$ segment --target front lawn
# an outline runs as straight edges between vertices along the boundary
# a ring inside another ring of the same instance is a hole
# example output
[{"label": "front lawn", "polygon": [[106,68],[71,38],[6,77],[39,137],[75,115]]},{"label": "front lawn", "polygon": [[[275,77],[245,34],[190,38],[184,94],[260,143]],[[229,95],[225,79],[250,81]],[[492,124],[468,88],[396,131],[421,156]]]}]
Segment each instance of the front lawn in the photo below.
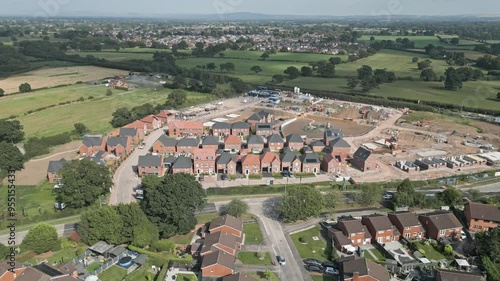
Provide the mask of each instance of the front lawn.
[{"label": "front lawn", "polygon": [[245,244],[259,244],[263,242],[264,240],[260,227],[258,223],[249,223],[243,225],[245,237]]},{"label": "front lawn", "polygon": [[426,245],[421,242],[417,241],[418,242],[413,242],[413,243],[422,254],[427,258],[431,260],[442,260],[446,259],[446,257],[435,249],[432,245]]},{"label": "front lawn", "polygon": [[272,175],[274,179],[283,179],[283,175],[280,173],[273,173]]},{"label": "front lawn", "polygon": [[272,261],[270,256],[269,253],[265,252],[264,254],[264,258],[263,260],[259,259],[258,254],[257,252],[241,252],[238,254],[238,258],[243,264],[258,265],[271,265]]},{"label": "front lawn", "polygon": [[272,274],[270,279],[269,280],[265,278],[262,271],[258,272],[250,272],[246,273],[248,276],[256,278],[259,281],[279,281],[279,279],[276,275],[275,273],[271,272]]},{"label": "front lawn", "polygon": [[[314,228],[291,235],[291,237],[302,259],[303,258],[313,258],[324,261],[328,260],[329,251],[327,244],[320,239],[316,240],[313,240],[313,237],[321,237],[319,226],[315,226]],[[302,238],[306,242],[304,243],[298,240]]]},{"label": "front lawn", "polygon": [[262,179],[262,175],[260,174],[251,174],[249,175],[248,176],[249,180],[258,180]]},{"label": "front lawn", "polygon": [[126,270],[120,267],[116,266],[112,266],[105,271],[99,274],[98,277],[100,280],[107,281],[121,281],[125,278],[127,274]]}]

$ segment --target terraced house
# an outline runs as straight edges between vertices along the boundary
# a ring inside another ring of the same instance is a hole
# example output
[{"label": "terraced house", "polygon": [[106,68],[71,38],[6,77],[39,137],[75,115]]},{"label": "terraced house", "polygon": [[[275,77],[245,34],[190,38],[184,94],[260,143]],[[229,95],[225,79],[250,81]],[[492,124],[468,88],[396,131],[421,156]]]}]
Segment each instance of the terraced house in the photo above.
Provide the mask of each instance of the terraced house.
[{"label": "terraced house", "polygon": [[194,173],[199,174],[212,174],[216,172],[216,164],[215,166],[216,155],[215,153],[216,149],[210,148],[201,148],[203,149],[198,149],[194,150],[193,156],[194,168]]}]

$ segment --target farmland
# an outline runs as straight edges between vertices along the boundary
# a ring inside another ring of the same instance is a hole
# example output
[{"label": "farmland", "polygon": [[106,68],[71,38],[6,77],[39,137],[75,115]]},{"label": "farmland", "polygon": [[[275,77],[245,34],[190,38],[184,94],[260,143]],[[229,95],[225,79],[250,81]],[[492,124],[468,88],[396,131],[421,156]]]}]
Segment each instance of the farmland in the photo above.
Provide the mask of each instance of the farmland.
[{"label": "farmland", "polygon": [[[480,45],[482,44],[477,42],[466,40],[460,40],[460,43],[457,45],[448,44],[440,42],[438,38],[434,36],[405,36],[393,35],[379,36],[375,35],[374,37],[376,41],[389,40],[395,41],[399,38],[407,38],[411,41],[415,42],[415,48],[421,49],[430,44],[437,46],[441,46],[448,49],[459,49],[472,50],[475,45]],[[361,37],[358,41],[363,42],[369,42],[371,35],[366,35]],[[441,36],[444,38],[445,36]]]}]

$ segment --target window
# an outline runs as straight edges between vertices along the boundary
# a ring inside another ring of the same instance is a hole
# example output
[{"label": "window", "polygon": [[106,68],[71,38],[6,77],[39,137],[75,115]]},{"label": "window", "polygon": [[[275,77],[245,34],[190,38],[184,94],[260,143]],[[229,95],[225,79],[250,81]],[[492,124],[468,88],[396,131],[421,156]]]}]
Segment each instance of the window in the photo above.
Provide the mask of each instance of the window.
[{"label": "window", "polygon": [[379,243],[383,243],[384,238],[382,237],[378,237],[377,240]]},{"label": "window", "polygon": [[406,230],[410,230],[410,227],[405,227]]},{"label": "window", "polygon": [[410,233],[406,233],[405,236],[405,238],[409,239],[410,237]]},{"label": "window", "polygon": [[440,230],[440,236],[446,235],[445,234],[445,230]]},{"label": "window", "polygon": [[358,239],[357,242],[357,243],[361,243],[362,241],[362,239]]},{"label": "window", "polygon": [[377,233],[381,234],[385,232],[383,231],[378,231]]}]

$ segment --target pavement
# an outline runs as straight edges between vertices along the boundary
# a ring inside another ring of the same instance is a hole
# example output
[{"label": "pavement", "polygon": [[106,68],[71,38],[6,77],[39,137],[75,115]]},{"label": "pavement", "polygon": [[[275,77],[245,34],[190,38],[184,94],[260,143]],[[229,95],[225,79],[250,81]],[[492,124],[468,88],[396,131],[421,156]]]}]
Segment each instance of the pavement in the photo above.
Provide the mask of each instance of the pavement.
[{"label": "pavement", "polygon": [[[76,229],[76,224],[74,223],[66,223],[68,224],[63,224],[55,225],[56,230],[59,237],[66,236],[68,235]],[[15,237],[16,245],[20,245],[22,241],[28,232],[30,230],[27,230],[23,231],[15,232]],[[4,245],[8,245],[8,241],[10,236],[10,234],[0,235],[0,242]]]}]

